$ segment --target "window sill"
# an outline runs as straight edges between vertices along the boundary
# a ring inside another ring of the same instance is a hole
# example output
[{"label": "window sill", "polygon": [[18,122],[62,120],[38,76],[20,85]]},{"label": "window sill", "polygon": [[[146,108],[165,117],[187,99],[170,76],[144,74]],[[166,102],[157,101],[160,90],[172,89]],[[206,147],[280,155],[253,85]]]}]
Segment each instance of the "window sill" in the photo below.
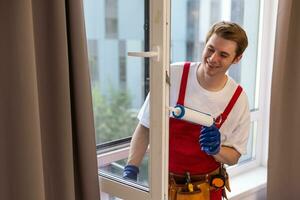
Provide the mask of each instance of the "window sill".
[{"label": "window sill", "polygon": [[230,183],[231,188],[232,192],[227,192],[228,198],[232,200],[238,199],[242,199],[246,197],[250,196],[263,189],[266,188],[267,178],[267,168],[265,167],[258,167],[254,169],[238,175],[234,177],[231,178]]}]

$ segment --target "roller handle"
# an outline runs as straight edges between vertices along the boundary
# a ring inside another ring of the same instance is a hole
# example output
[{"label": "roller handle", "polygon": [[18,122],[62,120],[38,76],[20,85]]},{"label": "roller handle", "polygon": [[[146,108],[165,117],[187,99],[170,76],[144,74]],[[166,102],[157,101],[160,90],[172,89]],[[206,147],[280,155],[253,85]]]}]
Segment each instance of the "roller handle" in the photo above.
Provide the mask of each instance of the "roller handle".
[{"label": "roller handle", "polygon": [[214,120],[212,116],[208,114],[193,110],[185,107],[181,105],[177,105],[174,107],[169,107],[169,110],[172,112],[172,116],[177,119],[180,119],[188,121],[194,123],[209,127],[213,125],[214,124]]}]

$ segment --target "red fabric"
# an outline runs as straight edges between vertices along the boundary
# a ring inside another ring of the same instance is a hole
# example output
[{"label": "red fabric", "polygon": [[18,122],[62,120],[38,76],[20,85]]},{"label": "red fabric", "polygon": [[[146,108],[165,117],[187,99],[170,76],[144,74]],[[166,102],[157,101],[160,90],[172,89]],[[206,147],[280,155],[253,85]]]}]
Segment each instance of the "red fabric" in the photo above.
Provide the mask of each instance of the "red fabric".
[{"label": "red fabric", "polygon": [[220,189],[216,191],[211,191],[210,194],[210,200],[221,200],[222,198],[222,190]]},{"label": "red fabric", "polygon": [[219,115],[216,119],[216,127],[220,128],[227,118],[229,114],[236,102],[240,95],[242,91],[243,90],[241,86],[239,85],[236,90],[234,94],[226,107],[223,113]]},{"label": "red fabric", "polygon": [[[202,151],[200,147],[198,142],[201,129],[201,125],[199,125],[178,119],[170,118],[169,123],[170,134],[169,145],[169,171],[173,173],[179,174],[183,174],[186,172],[190,172],[190,174],[202,174],[210,172],[216,169],[220,166],[220,163],[216,162],[214,158],[208,155]],[[190,67],[190,62],[185,62],[184,66],[180,85],[180,89],[177,103],[184,106],[185,95],[188,78],[189,71]]]},{"label": "red fabric", "polygon": [[179,95],[177,102],[177,104],[182,105],[184,105],[184,101],[186,89],[188,76],[190,67],[190,62],[186,62],[184,65],[183,71],[182,75],[180,88]]},{"label": "red fabric", "polygon": [[[179,174],[183,174],[186,172],[190,172],[191,175],[196,174],[203,174],[208,173],[216,169],[220,166],[220,163],[216,162],[214,158],[208,155],[201,150],[198,141],[201,129],[201,125],[194,124],[189,122],[173,118],[170,118],[170,122],[169,159],[169,172]],[[179,95],[177,103],[184,106],[185,93],[187,84],[190,63],[186,63],[184,66],[181,82]],[[223,194],[219,191],[211,191],[211,200],[221,200]]]},{"label": "red fabric", "polygon": [[198,142],[201,128],[201,125],[194,124],[189,122],[174,118],[170,118],[170,122],[169,127],[170,127],[169,154],[169,171],[176,174],[185,174],[185,172],[190,172],[191,175],[196,174],[202,174],[210,172],[218,168],[220,165],[213,157],[208,155],[201,150]]},{"label": "red fabric", "polygon": [[[208,155],[202,151],[198,142],[200,134],[201,129],[201,125],[194,124],[189,122],[174,118],[170,118],[169,123],[170,132],[169,141],[169,172],[177,174],[185,174],[185,172],[190,172],[191,175],[208,173],[216,169],[220,166],[220,163],[215,161],[214,157]],[[177,103],[184,106],[184,102],[187,83],[189,70],[190,68],[190,63],[185,63],[182,76],[181,81],[180,89],[178,98]],[[237,99],[239,95],[236,91],[230,102],[223,113],[227,116],[231,110]],[[222,196],[222,190],[216,191],[211,191],[211,200],[221,200]],[[226,118],[225,117],[219,127],[223,124]]]}]

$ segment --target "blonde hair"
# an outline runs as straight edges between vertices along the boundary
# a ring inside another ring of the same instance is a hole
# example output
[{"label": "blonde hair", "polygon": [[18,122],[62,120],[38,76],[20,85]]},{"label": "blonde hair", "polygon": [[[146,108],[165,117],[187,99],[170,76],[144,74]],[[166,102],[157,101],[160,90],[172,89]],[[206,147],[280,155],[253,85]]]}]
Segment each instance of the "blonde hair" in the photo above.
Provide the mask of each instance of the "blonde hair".
[{"label": "blonde hair", "polygon": [[212,26],[207,34],[206,39],[206,44],[210,38],[213,34],[215,34],[225,39],[233,41],[237,43],[236,53],[236,57],[240,56],[248,46],[248,39],[246,33],[242,27],[235,23],[231,22],[222,21],[216,23]]}]

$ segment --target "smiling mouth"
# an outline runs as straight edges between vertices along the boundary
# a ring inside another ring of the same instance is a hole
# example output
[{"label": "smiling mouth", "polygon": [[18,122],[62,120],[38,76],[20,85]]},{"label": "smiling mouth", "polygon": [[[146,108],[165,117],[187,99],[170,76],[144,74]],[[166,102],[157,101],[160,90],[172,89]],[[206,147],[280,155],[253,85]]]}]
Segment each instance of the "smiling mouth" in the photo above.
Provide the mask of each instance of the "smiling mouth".
[{"label": "smiling mouth", "polygon": [[206,65],[209,67],[207,68],[214,69],[219,67],[213,64],[212,65],[210,61],[209,60],[209,59],[206,60]]},{"label": "smiling mouth", "polygon": [[211,69],[214,69],[218,67],[213,65],[212,65],[207,62],[207,66]]}]

